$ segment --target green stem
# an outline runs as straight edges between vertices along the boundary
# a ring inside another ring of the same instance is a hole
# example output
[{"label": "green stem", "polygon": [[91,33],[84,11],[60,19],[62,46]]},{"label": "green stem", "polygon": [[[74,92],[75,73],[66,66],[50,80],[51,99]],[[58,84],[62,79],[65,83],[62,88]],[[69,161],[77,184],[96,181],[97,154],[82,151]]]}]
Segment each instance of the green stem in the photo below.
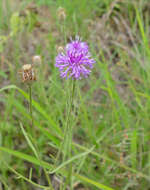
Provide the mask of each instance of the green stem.
[{"label": "green stem", "polygon": [[69,98],[68,107],[69,107],[68,110],[66,124],[64,134],[64,146],[66,146],[66,149],[63,159],[64,162],[67,158],[68,157],[70,157],[71,151],[72,134],[72,130],[73,126],[71,125],[70,124],[70,120],[72,119],[71,114],[73,110],[73,102],[75,91],[75,81],[74,79],[72,88],[71,93]]},{"label": "green stem", "polygon": [[[74,79],[72,86],[71,94],[70,94],[68,106],[69,107],[68,111],[66,124],[64,138],[64,149],[65,151],[63,157],[63,161],[65,161],[71,157],[72,155],[71,146],[72,142],[73,130],[73,126],[71,122],[70,124],[72,117],[71,118],[71,114],[73,111],[73,103],[75,92],[76,81]],[[72,163],[70,163],[69,166],[67,178],[64,186],[64,189],[66,189],[67,184],[69,184],[70,190],[72,190],[73,189],[72,184]]]},{"label": "green stem", "polygon": [[[63,162],[67,160],[70,156],[71,158],[71,151],[72,137],[73,125],[70,124],[71,118],[72,120],[71,114],[73,110],[73,102],[75,94],[76,81],[74,80],[72,83],[71,90],[70,90],[69,91],[70,95],[69,94],[69,99],[67,105],[67,115],[65,127],[64,132],[64,137],[57,154],[56,156],[55,167],[57,167],[59,161],[60,155],[63,149]],[[68,173],[68,175],[65,183],[63,189],[67,189],[66,188],[69,183],[70,187],[70,190],[72,190],[72,163],[70,163]],[[70,89],[70,85],[69,86],[69,90]]]},{"label": "green stem", "polygon": [[[70,90],[68,91],[72,93],[71,94],[69,97],[69,100],[67,104],[66,108],[68,112],[67,115],[67,116],[64,132],[64,137],[59,149],[57,154],[56,157],[55,164],[54,164],[56,168],[57,166],[59,161],[60,155],[66,144],[66,140],[69,131],[68,128],[69,130],[69,122],[72,109],[73,104],[73,100],[75,92],[75,79],[73,82],[73,86],[71,92]],[[66,155],[64,152],[63,161],[65,161]],[[67,109],[68,108],[69,106],[69,109]],[[72,128],[71,129],[72,131]]]},{"label": "green stem", "polygon": [[[34,122],[32,110],[32,84],[29,84],[29,108],[31,120],[31,127],[32,137],[34,134]],[[51,190],[53,190],[53,186],[52,186],[50,178],[45,168],[43,166],[43,168],[45,175],[46,178],[48,183]],[[41,163],[42,163],[40,158],[39,154],[37,154],[37,158],[40,162]]]},{"label": "green stem", "polygon": [[32,109],[32,86],[33,85],[29,84],[29,107],[31,119],[31,127],[33,132],[33,128],[34,124],[33,122],[34,122],[33,118]]}]

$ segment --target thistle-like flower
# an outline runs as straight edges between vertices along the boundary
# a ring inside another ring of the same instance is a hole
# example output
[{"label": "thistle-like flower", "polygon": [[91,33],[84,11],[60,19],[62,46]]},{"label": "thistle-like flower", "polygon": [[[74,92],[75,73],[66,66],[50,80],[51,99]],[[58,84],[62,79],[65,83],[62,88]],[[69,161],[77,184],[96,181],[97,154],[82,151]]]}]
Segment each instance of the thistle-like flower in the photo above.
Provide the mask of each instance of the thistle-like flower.
[{"label": "thistle-like flower", "polygon": [[82,42],[79,37],[76,37],[75,41],[72,41],[65,46],[64,52],[59,53],[56,58],[56,62],[55,66],[59,68],[61,78],[69,78],[80,79],[83,77],[87,77],[91,72],[92,67],[93,69],[93,63],[94,65],[95,61],[92,57],[91,59],[91,54],[89,51],[89,50],[88,46],[86,42]]}]

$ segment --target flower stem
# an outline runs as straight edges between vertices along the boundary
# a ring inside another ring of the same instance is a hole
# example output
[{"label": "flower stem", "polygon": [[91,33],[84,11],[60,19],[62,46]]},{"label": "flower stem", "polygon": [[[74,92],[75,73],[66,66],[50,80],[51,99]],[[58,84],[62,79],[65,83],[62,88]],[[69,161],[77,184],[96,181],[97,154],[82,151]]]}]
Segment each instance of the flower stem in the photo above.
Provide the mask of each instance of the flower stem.
[{"label": "flower stem", "polygon": [[[60,155],[63,149],[63,157],[62,162],[66,161],[70,156],[71,158],[71,148],[73,132],[73,125],[71,123],[71,118],[72,120],[71,114],[73,111],[73,102],[75,94],[76,83],[75,79],[71,84],[71,90],[69,90],[69,96],[66,108],[68,108],[67,111],[67,115],[65,127],[64,132],[64,137],[57,154],[56,157],[55,166],[56,168],[59,161]],[[71,164],[70,162],[69,167],[67,178],[63,188],[64,189],[66,190],[67,185],[69,184],[70,190],[74,189],[72,187],[72,162]],[[70,88],[70,85],[69,86]]]},{"label": "flower stem", "polygon": [[34,124],[33,116],[32,109],[32,86],[33,85],[29,84],[29,109],[31,120],[31,128],[32,136],[34,134],[33,132],[34,128],[33,130]]},{"label": "flower stem", "polygon": [[[71,115],[73,111],[73,102],[75,94],[76,81],[74,80],[73,82],[71,91],[68,104],[68,111],[66,123],[64,138],[64,149],[65,151],[63,157],[63,162],[70,158],[72,155],[71,146],[72,142],[73,130],[73,126],[71,122],[73,119],[73,117]],[[64,187],[64,190],[69,183],[70,190],[74,189],[72,187],[72,163],[70,163],[68,167],[69,167],[68,172],[68,173]]]},{"label": "flower stem", "polygon": [[[33,85],[29,84],[29,109],[31,120],[31,130],[32,134],[31,134],[33,138],[34,136],[34,122],[32,110],[32,86]],[[46,178],[48,183],[51,190],[53,190],[53,186],[52,186],[50,178],[45,168],[43,166],[43,168],[45,175]],[[42,163],[40,157],[38,153],[37,154],[37,159],[38,159],[40,163]],[[29,131],[30,133],[30,130]]]},{"label": "flower stem", "polygon": [[[57,165],[59,161],[60,155],[62,151],[66,146],[66,141],[68,134],[70,134],[69,130],[67,129],[71,129],[71,127],[69,128],[70,117],[72,109],[73,104],[73,100],[75,92],[75,81],[73,81],[73,86],[70,92],[70,89],[69,92],[70,94],[68,99],[70,100],[67,102],[67,104],[66,108],[68,112],[67,111],[67,115],[66,122],[64,132],[64,137],[59,149],[57,154],[56,157],[55,161],[56,160],[54,165],[57,166]],[[66,157],[66,153],[69,151],[67,150],[65,154],[64,152],[63,161],[65,161]]]}]

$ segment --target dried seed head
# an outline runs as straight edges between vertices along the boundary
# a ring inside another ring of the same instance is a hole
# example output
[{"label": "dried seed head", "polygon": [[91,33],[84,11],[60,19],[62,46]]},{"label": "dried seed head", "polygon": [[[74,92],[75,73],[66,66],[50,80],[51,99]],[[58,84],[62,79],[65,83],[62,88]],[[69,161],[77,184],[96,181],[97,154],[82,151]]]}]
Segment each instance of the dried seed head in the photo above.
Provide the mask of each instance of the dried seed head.
[{"label": "dried seed head", "polygon": [[40,55],[36,55],[32,57],[32,60],[34,64],[41,64],[41,56]]},{"label": "dried seed head", "polygon": [[26,65],[23,65],[22,69],[20,73],[21,73],[22,81],[28,83],[30,83],[36,80],[35,72],[33,68],[33,65],[29,64],[24,64]]},{"label": "dried seed head", "polygon": [[64,8],[60,7],[57,9],[57,15],[59,20],[61,21],[66,19],[66,12]]}]

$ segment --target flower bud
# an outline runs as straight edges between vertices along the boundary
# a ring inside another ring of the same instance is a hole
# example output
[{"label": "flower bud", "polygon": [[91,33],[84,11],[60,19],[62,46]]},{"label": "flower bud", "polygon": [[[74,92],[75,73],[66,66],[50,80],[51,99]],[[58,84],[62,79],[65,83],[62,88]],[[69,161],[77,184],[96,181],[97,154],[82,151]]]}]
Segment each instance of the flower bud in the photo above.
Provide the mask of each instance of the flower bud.
[{"label": "flower bud", "polygon": [[57,15],[59,20],[61,21],[66,19],[66,12],[64,8],[60,7],[59,7],[57,11]]},{"label": "flower bud", "polygon": [[36,55],[32,57],[32,60],[34,64],[41,64],[41,56],[40,55]]},{"label": "flower bud", "polygon": [[60,47],[57,47],[57,52],[59,53],[63,53],[64,52],[64,48],[62,46],[58,46]]}]

